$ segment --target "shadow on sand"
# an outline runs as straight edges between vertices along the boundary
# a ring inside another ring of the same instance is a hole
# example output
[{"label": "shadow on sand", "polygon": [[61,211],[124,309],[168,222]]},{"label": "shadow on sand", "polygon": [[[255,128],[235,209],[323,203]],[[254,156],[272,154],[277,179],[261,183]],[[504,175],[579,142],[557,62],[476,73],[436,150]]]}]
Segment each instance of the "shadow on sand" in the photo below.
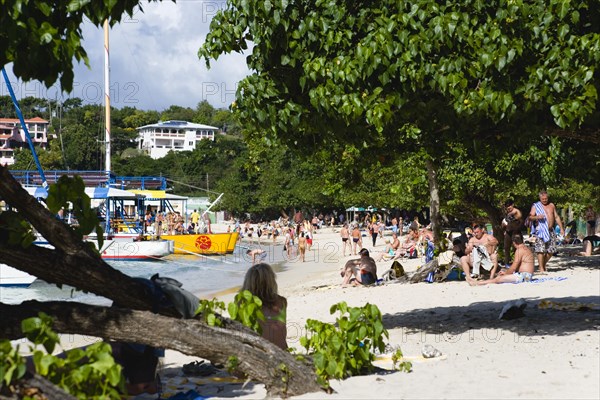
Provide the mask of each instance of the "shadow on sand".
[{"label": "shadow on sand", "polygon": [[467,306],[461,306],[439,307],[427,309],[416,309],[411,311],[384,315],[383,320],[384,325],[387,329],[404,328],[406,334],[424,333],[426,334],[456,336],[475,330],[483,329],[500,330],[507,330],[521,336],[566,335],[581,331],[600,329],[600,296],[585,296],[580,297],[547,298],[543,299],[556,303],[580,303],[588,306],[581,310],[565,311],[552,308],[538,309],[540,298],[523,298],[527,303],[524,317],[513,320],[500,320],[499,315],[506,302],[499,302],[489,301],[473,303]]}]

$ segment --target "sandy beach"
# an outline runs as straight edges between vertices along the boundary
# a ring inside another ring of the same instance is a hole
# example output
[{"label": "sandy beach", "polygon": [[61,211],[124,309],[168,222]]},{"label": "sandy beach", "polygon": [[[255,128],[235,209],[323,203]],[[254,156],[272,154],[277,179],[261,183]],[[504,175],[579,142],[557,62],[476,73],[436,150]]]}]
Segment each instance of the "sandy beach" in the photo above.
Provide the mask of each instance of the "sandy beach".
[{"label": "sandy beach", "polygon": [[[284,262],[285,269],[277,275],[280,293],[288,299],[288,345],[300,350],[299,337],[305,334],[304,323],[309,318],[332,323],[336,318],[328,313],[331,305],[343,300],[352,306],[361,306],[367,303],[376,304],[383,313],[383,322],[390,335],[389,344],[392,348],[400,347],[408,360],[413,362],[413,371],[409,373],[388,371],[331,382],[334,394],[310,393],[299,397],[309,399],[386,398],[600,398],[600,256],[584,257],[555,256],[549,263],[549,273],[538,283],[507,284],[473,287],[462,281],[440,283],[392,284],[370,287],[340,287],[339,269],[350,257],[342,257],[339,234],[335,228],[324,228],[315,235],[313,250],[307,253],[306,263],[284,259],[281,245],[262,245],[269,253],[269,262]],[[183,375],[181,365],[197,359],[172,351],[167,351],[161,373],[164,383],[164,397],[193,388],[204,397],[260,399],[267,396],[264,386],[255,382],[244,383],[221,374],[207,378],[190,378]],[[525,317],[508,321],[498,319],[505,302],[523,298],[527,303]],[[424,344],[432,345],[442,353],[441,357],[426,359],[421,356],[421,351]],[[408,272],[415,271],[423,261],[416,259],[402,262]],[[378,267],[379,274],[389,268],[391,262],[379,262]],[[226,302],[234,298],[231,291],[217,296]],[[383,357],[376,365],[388,369],[392,364]],[[381,251],[385,245],[381,240],[373,251]],[[365,239],[366,248],[374,249]]]}]

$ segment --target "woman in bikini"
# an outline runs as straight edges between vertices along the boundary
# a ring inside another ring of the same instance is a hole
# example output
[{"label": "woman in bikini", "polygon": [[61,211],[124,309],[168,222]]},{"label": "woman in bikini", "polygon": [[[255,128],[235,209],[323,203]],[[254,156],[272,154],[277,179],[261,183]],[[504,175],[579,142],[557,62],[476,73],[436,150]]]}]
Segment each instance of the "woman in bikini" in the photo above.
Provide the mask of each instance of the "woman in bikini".
[{"label": "woman in bikini", "polygon": [[299,256],[302,262],[305,262],[305,257],[307,242],[306,234],[303,230],[299,235],[298,240],[298,248]]},{"label": "woman in bikini", "polygon": [[264,263],[260,263],[249,268],[245,276],[244,282],[241,291],[247,290],[262,300],[262,310],[266,320],[260,322],[262,330],[262,337],[270,341],[284,350],[288,348],[286,340],[287,333],[286,324],[286,319],[287,299],[277,294],[278,292],[275,273],[269,264]]}]

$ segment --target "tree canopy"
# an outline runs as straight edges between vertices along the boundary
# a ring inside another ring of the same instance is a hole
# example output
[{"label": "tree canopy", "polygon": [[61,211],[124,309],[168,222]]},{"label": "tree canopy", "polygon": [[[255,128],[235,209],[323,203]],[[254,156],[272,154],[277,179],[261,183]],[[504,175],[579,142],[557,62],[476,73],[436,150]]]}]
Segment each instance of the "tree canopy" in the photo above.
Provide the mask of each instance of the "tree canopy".
[{"label": "tree canopy", "polygon": [[111,26],[121,21],[124,15],[132,16],[135,10],[142,7],[139,0],[70,1],[66,2],[42,1],[7,0],[2,2],[3,11],[0,17],[0,65],[5,65],[12,62],[14,75],[24,80],[39,80],[49,87],[59,79],[63,90],[71,91],[73,83],[73,61],[82,62],[89,66],[87,54],[82,44],[82,25],[85,19],[96,26],[101,26],[107,19]]},{"label": "tree canopy", "polygon": [[[595,0],[576,2],[557,0],[529,2],[468,0],[454,1],[412,0],[368,3],[331,0],[270,2],[232,0],[212,20],[211,29],[198,55],[208,63],[225,53],[243,51],[253,45],[246,62],[253,73],[240,83],[233,108],[244,127],[255,127],[247,132],[248,139],[266,145],[278,141],[307,152],[323,147],[330,150],[331,161],[337,165],[379,162],[388,165],[410,153],[423,152],[427,170],[432,212],[439,208],[439,172],[443,159],[449,159],[455,148],[464,147],[468,157],[483,155],[486,160],[502,159],[507,151],[524,153],[543,136],[549,135],[573,138],[596,144],[600,143],[600,132],[597,118],[600,54],[600,10]],[[473,186],[463,185],[452,197],[467,198]],[[543,184],[542,174],[550,167],[544,165],[535,173],[537,186]]]}]

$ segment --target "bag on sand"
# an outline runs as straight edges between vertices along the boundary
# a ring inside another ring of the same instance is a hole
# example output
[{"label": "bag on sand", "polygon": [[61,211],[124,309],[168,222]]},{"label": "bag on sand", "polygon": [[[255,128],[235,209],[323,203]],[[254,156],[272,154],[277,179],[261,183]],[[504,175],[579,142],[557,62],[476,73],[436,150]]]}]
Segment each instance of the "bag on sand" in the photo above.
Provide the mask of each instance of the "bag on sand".
[{"label": "bag on sand", "polygon": [[382,278],[385,281],[389,281],[396,280],[406,275],[405,270],[404,272],[404,268],[396,259],[391,266],[391,268],[383,273]]},{"label": "bag on sand", "polygon": [[396,260],[392,263],[391,268],[394,271],[396,279],[401,277],[405,275],[406,274],[404,268],[399,261]]}]

